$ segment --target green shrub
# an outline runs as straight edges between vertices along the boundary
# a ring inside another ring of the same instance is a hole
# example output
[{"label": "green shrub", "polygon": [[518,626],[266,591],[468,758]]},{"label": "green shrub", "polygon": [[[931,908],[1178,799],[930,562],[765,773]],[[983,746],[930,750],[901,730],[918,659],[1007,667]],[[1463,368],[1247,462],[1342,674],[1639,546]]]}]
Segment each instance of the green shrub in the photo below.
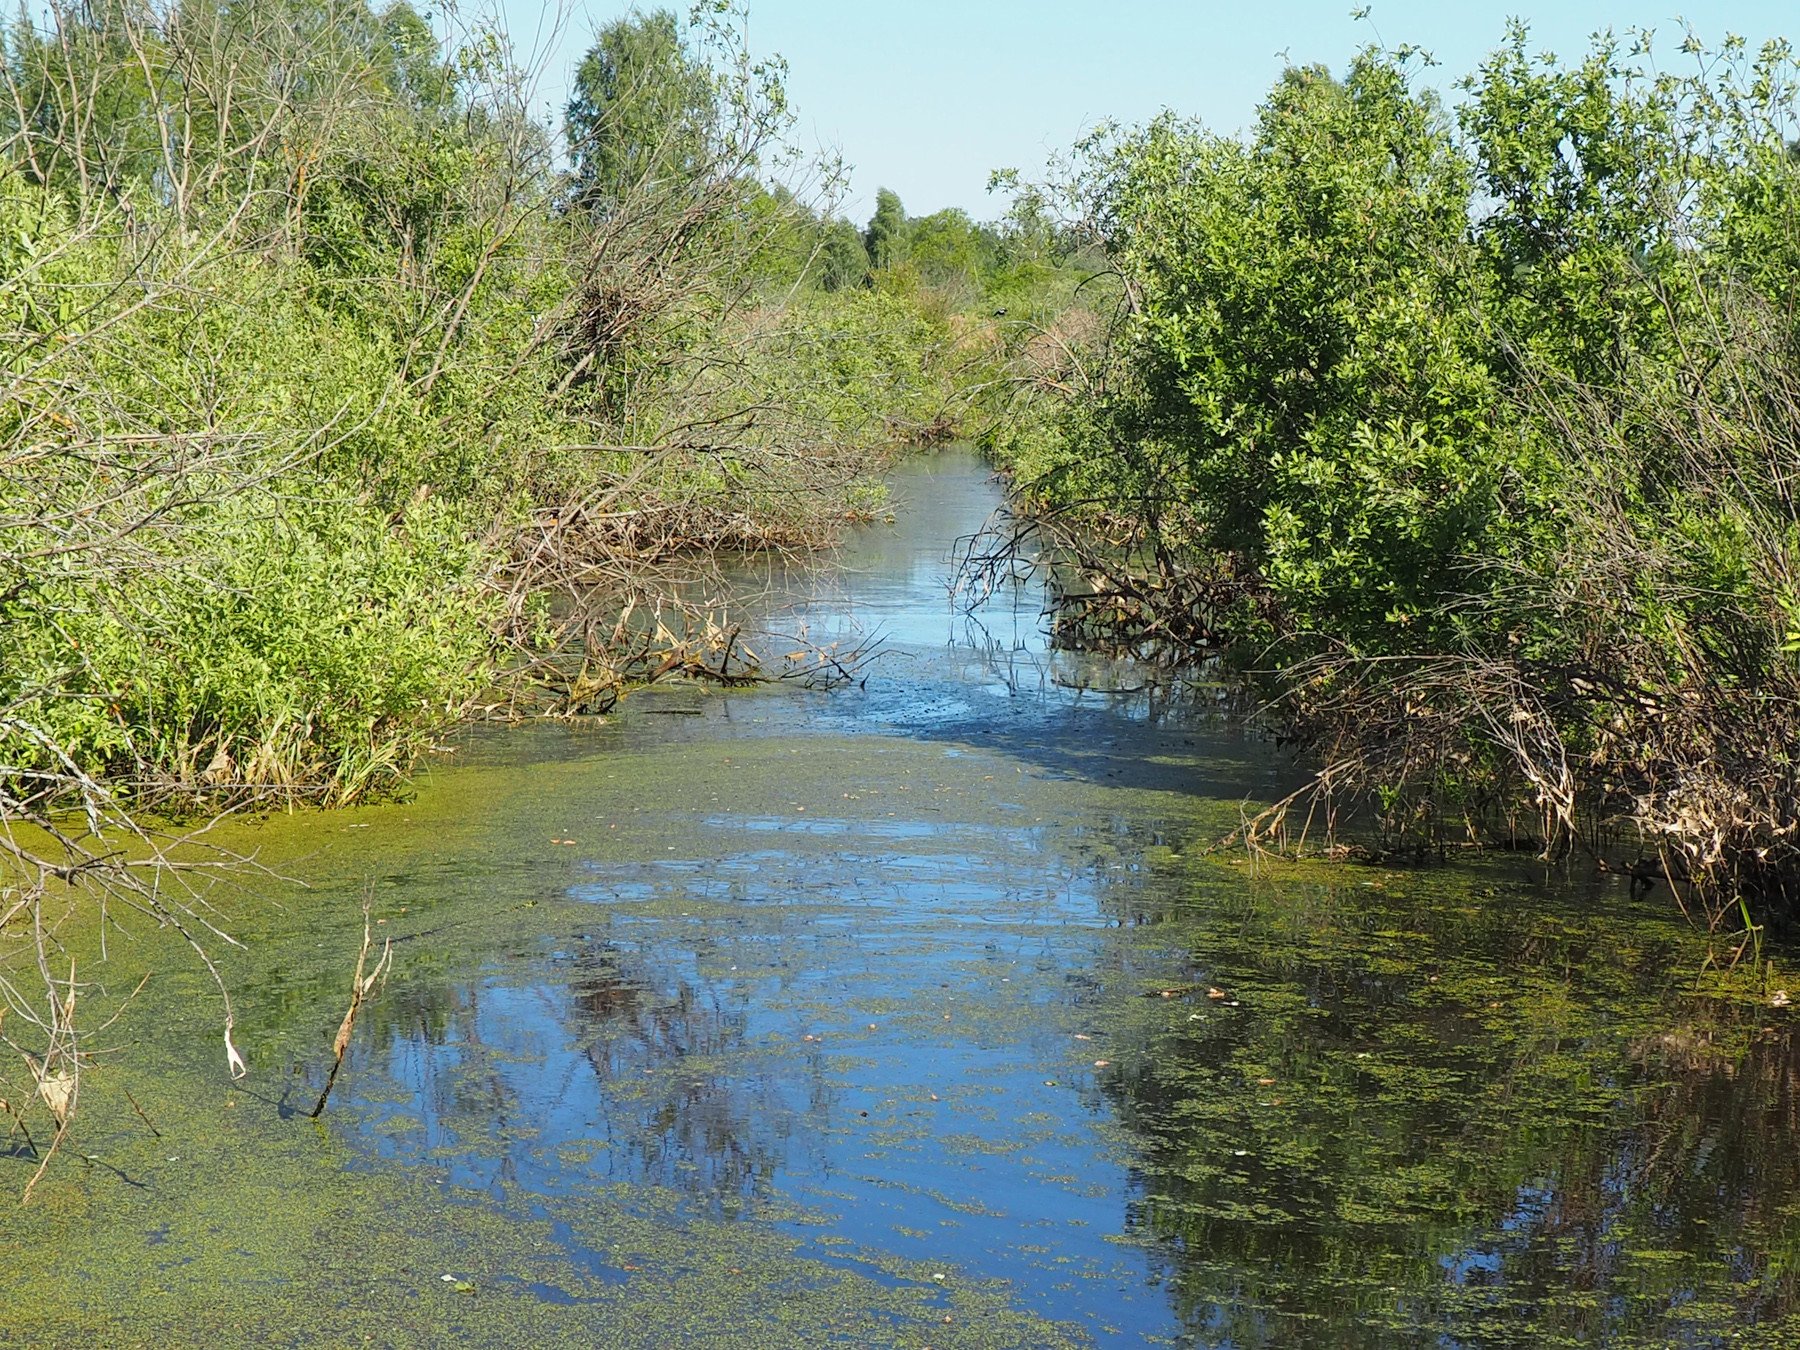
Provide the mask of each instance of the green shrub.
[{"label": "green shrub", "polygon": [[1318,69],[1287,72],[1244,139],[1216,136],[1170,118],[1096,143],[1072,186],[1118,277],[1119,310],[1096,377],[1073,385],[1061,417],[997,443],[1083,568],[1069,601],[1162,644],[1258,667],[1288,726],[1321,750],[1320,791],[1360,791],[1392,825],[1430,832],[1443,824],[1528,832],[1554,848],[1600,826],[1631,826],[1672,876],[1716,901],[1746,888],[1782,904],[1800,897],[1800,775],[1792,764],[1796,545],[1792,488],[1800,409],[1793,284],[1800,164],[1786,138],[1798,68],[1784,43],[1750,56],[1736,39],[1686,79],[1656,70],[1647,43],[1603,39],[1573,68],[1531,54],[1518,26],[1466,86],[1459,128],[1412,81],[1410,53],[1363,53],[1339,82]]}]

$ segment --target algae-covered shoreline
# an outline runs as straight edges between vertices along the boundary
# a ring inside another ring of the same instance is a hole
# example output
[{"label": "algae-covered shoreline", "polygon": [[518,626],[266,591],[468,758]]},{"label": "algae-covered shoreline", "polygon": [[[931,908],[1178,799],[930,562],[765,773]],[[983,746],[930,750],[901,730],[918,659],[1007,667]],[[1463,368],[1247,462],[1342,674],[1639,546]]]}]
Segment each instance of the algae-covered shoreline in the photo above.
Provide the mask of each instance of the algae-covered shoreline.
[{"label": "algae-covered shoreline", "polygon": [[[1211,856],[1205,846],[1281,785],[1260,744],[1225,725],[1020,677],[1055,654],[966,646],[934,580],[942,526],[991,502],[978,465],[946,458],[898,483],[938,508],[870,534],[811,617],[852,610],[891,633],[895,653],[864,688],[841,693],[674,691],[685,717],[632,708],[604,723],[476,733],[432,771],[411,801],[230,825],[221,839],[308,886],[238,877],[215,893],[220,919],[246,946],[225,957],[249,1078],[226,1079],[213,990],[164,933],[110,941],[108,981],[157,970],[87,1077],[83,1125],[29,1207],[0,1217],[11,1260],[0,1316],[28,1344],[718,1344],[1056,1345],[1061,1344],[1781,1344],[1797,1309],[1792,1023],[1770,1000],[1788,958],[1774,947],[1732,969],[1664,903],[1508,859],[1410,872]],[[348,991],[364,899],[395,952],[393,976],[362,1014],[330,1106],[310,1121]]]}]

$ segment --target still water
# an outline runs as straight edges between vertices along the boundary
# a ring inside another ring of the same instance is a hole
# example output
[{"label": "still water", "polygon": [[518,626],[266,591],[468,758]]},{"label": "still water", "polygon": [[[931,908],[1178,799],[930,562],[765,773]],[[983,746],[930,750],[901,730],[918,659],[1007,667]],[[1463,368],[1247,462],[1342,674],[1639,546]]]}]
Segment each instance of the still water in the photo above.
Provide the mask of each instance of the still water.
[{"label": "still water", "polygon": [[[1781,949],[1721,972],[1730,947],[1690,930],[1666,896],[1499,860],[1411,871],[1257,863],[1206,847],[1297,780],[1294,765],[1216,712],[1203,689],[1173,698],[1132,669],[1046,651],[1029,585],[964,615],[945,588],[955,547],[999,502],[978,460],[956,451],[914,460],[894,477],[891,521],[858,532],[832,570],[745,601],[761,627],[881,646],[863,685],[832,691],[661,686],[634,695],[606,722],[479,732],[442,758],[410,803],[269,820],[233,835],[275,874],[216,897],[222,921],[248,945],[226,961],[251,1077],[229,1084],[217,1051],[218,1001],[158,934],[112,939],[102,978],[121,988],[157,970],[90,1078],[78,1155],[52,1173],[31,1210],[0,1214],[0,1339],[9,1344],[1228,1346],[1800,1345],[1800,1080]],[[394,944],[394,975],[363,1017],[327,1110],[311,1119],[346,998],[365,896]],[[15,1193],[34,1163],[16,1146],[0,1171]]]}]

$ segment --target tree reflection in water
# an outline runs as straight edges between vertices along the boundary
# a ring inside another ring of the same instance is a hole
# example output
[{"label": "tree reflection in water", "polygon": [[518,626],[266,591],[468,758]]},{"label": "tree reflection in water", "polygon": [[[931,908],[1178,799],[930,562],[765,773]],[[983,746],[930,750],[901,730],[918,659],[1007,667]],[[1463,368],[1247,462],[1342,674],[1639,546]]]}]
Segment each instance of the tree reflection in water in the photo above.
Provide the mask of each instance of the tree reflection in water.
[{"label": "tree reflection in water", "polygon": [[390,1014],[384,1053],[388,1073],[413,1097],[406,1110],[425,1121],[422,1130],[384,1135],[376,1125],[365,1131],[387,1156],[453,1157],[452,1178],[460,1185],[519,1185],[548,1192],[572,1185],[624,1183],[675,1190],[708,1211],[730,1211],[763,1192],[788,1155],[798,1113],[811,1109],[827,1090],[821,1078],[796,1105],[790,1065],[781,1077],[757,1069],[757,1054],[744,1044],[751,1019],[746,996],[725,983],[700,979],[694,969],[703,951],[675,959],[617,939],[582,934],[552,953],[549,978],[521,985],[496,977],[463,987],[447,1009],[440,998],[428,1016],[401,999]]},{"label": "tree reflection in water", "polygon": [[1658,913],[1601,919],[1554,911],[1523,887],[1505,887],[1486,905],[1408,904],[1336,882],[1304,889],[1253,885],[1235,904],[1192,908],[1162,930],[1190,952],[1192,989],[1140,1005],[1098,1086],[1139,1152],[1128,1226],[1155,1249],[1181,1321],[1202,1338],[1237,1344],[1474,1344],[1713,1343],[1730,1330],[1793,1315],[1797,1307],[1800,1040],[1786,1019],[1741,998],[1671,995],[1671,972],[1692,961],[1693,945]]},{"label": "tree reflection in water", "polygon": [[[802,1230],[810,1257],[928,1260],[923,1273],[1002,1282],[1015,1305],[1117,1343],[1508,1346],[1609,1343],[1712,1345],[1760,1328],[1768,1345],[1799,1344],[1800,1138],[1794,1029],[1749,968],[1700,974],[1705,948],[1662,895],[1635,902],[1623,888],[1491,862],[1398,874],[1357,867],[1259,868],[1199,854],[1238,820],[1238,803],[1276,798],[1292,766],[1161,685],[1043,649],[1030,593],[1004,597],[1015,613],[984,632],[946,609],[942,584],[945,528],[975,529],[995,499],[978,462],[952,454],[930,469],[928,507],[866,537],[844,587],[897,657],[889,675],[825,701],[722,695],[703,717],[622,719],[604,755],[559,773],[554,788],[609,827],[568,888],[564,916],[507,952],[421,974],[369,1011],[375,1073],[350,1077],[366,1144],[507,1200],[602,1191],[607,1204],[740,1215]],[[486,801],[499,856],[523,829]],[[535,805],[552,770],[530,765]]]}]

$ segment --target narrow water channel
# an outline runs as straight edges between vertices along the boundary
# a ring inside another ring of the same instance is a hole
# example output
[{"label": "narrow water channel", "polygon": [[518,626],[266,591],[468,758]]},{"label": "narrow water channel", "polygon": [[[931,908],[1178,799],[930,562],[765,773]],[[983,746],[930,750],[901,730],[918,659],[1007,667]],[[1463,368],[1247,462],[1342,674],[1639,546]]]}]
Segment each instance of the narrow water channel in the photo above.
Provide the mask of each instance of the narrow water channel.
[{"label": "narrow water channel", "polygon": [[[870,526],[768,626],[880,644],[864,685],[831,692],[660,687],[630,697],[608,721],[473,734],[403,804],[270,820],[233,835],[275,874],[217,897],[222,922],[248,944],[227,961],[250,1078],[225,1080],[215,996],[158,934],[112,939],[104,979],[121,987],[157,970],[90,1079],[79,1157],[53,1171],[32,1209],[0,1215],[0,1341],[10,1344],[1236,1346],[1800,1344],[1800,1063],[1789,1013],[1770,1004],[1789,957],[1771,948],[1724,975],[1668,898],[1498,860],[1410,871],[1209,856],[1205,847],[1294,777],[1293,765],[1194,698],[1166,700],[1128,669],[1046,652],[1028,587],[964,616],[946,594],[950,554],[999,500],[978,459],[957,450],[915,460],[895,475],[892,523]],[[327,1110],[312,1121],[360,932],[362,896],[394,941],[394,976],[366,1012]],[[34,1162],[15,1147],[0,1176],[15,1193]]]}]

